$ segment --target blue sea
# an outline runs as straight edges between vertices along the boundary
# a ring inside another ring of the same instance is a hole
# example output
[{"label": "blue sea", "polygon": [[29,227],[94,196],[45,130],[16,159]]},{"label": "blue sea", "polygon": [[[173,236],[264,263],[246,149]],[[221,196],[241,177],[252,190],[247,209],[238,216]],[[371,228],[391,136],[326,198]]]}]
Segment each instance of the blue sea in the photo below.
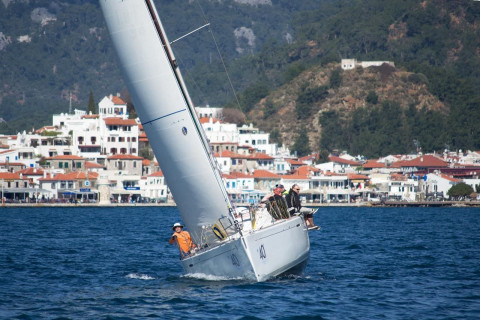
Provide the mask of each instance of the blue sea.
[{"label": "blue sea", "polygon": [[168,241],[173,223],[179,221],[178,209],[169,207],[88,208],[0,208],[0,319],[144,319],[148,318],[171,319],[480,319],[480,208],[320,208],[314,219],[323,229],[311,232],[311,257],[303,275],[278,278],[262,283],[238,280],[202,279],[185,276],[178,261],[178,252]]}]

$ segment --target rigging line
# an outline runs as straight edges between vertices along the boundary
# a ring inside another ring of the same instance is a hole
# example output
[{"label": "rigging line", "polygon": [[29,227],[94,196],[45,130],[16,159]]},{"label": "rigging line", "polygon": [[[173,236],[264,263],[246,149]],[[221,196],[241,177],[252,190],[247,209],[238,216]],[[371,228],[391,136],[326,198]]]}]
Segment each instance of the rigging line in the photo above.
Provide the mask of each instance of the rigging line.
[{"label": "rigging line", "polygon": [[240,111],[242,110],[237,94],[235,90],[228,72],[222,55],[212,30],[210,26],[210,22],[208,20],[202,7],[201,6],[199,1],[197,0],[197,4],[202,14],[204,21],[205,19],[206,26],[208,23],[208,29],[212,37],[223,67],[227,77],[229,83],[234,95],[235,100]]},{"label": "rigging line", "polygon": [[190,35],[191,34],[195,33],[197,31],[201,30],[201,29],[210,25],[210,23],[208,23],[204,25],[184,35],[170,42],[170,46],[171,45],[176,42]]}]

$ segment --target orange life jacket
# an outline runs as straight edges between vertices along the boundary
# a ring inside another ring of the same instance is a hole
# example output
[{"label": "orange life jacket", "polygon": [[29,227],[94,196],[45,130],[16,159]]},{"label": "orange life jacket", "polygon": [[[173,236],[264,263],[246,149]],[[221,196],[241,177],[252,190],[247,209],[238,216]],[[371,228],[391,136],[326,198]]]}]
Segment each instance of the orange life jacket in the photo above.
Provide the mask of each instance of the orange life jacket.
[{"label": "orange life jacket", "polygon": [[[176,236],[176,242],[178,245],[182,256],[188,255],[190,250],[194,248],[196,246],[195,245],[192,240],[190,235],[189,232],[183,230],[179,232],[174,232],[172,236]],[[171,244],[175,241],[169,240],[170,244]]]}]

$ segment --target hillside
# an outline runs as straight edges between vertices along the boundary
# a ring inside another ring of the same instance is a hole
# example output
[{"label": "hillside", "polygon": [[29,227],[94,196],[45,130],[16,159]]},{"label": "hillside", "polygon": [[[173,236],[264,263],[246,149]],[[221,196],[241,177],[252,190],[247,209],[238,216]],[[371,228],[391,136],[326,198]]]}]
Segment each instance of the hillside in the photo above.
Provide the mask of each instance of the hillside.
[{"label": "hillside", "polygon": [[[426,152],[445,149],[480,149],[480,128],[477,124],[480,113],[480,2],[468,0],[408,0],[398,1],[370,0],[301,0],[197,0],[158,0],[159,13],[171,41],[209,22],[238,96],[237,103],[209,32],[205,29],[174,43],[173,49],[194,102],[198,105],[226,106],[240,108],[264,130],[273,130],[272,138],[284,141],[301,154],[307,151],[329,152],[338,149],[374,156],[389,152],[407,152],[420,147]],[[67,112],[72,98],[72,107],[86,109],[90,90],[98,101],[103,95],[124,91],[124,86],[97,1],[5,0],[0,3],[0,133],[13,133],[48,124],[52,113]],[[336,71],[341,58],[355,58],[360,61],[383,60],[394,61],[396,68],[385,80],[383,70],[365,70],[364,74]],[[302,137],[308,131],[311,143],[305,148]],[[276,119],[276,126],[269,119]]]},{"label": "hillside", "polygon": [[[49,124],[53,113],[67,112],[72,102],[72,108],[86,109],[90,90],[97,101],[105,95],[124,91],[124,86],[101,11],[97,0],[68,1],[48,0],[2,0],[0,4],[0,133],[14,133]],[[207,18],[211,24],[211,28],[221,48],[222,55],[229,60],[259,52],[264,43],[273,39],[279,44],[288,42],[292,38],[291,21],[294,13],[310,8],[319,8],[318,1],[308,0],[292,3],[288,0],[271,1],[267,0],[230,0],[220,1],[200,0],[196,1],[180,0],[170,1],[156,1],[164,25],[171,41],[205,24]],[[209,32],[204,29],[174,44],[175,55],[192,89],[192,95],[198,104],[210,103],[218,105],[232,98],[231,89],[221,95],[204,89],[196,90],[196,82],[190,81],[189,70],[199,64],[210,64],[219,65],[219,59]],[[224,69],[218,72],[207,71],[214,79],[212,83],[225,83]],[[25,117],[32,114],[36,117]]]},{"label": "hillside", "polygon": [[[397,69],[385,64],[379,67],[357,68],[353,70],[340,70],[340,63],[331,63],[324,67],[317,66],[302,73],[291,82],[272,92],[251,110],[248,115],[258,126],[269,132],[279,131],[278,141],[292,147],[298,135],[299,127],[306,126],[311,150],[317,150],[321,149],[322,128],[321,121],[322,115],[334,114],[338,115],[338,125],[343,128],[344,133],[348,131],[348,126],[358,112],[365,111],[390,103],[398,104],[398,111],[404,113],[412,108],[417,112],[426,111],[446,115],[449,111],[449,107],[428,91],[425,76]],[[341,141],[326,145],[329,150],[351,147],[347,145],[344,136],[340,136]],[[337,87],[332,87],[332,78],[333,74],[338,74],[340,81]],[[307,106],[302,107],[302,100],[307,99]],[[399,113],[398,117],[406,117]]]}]

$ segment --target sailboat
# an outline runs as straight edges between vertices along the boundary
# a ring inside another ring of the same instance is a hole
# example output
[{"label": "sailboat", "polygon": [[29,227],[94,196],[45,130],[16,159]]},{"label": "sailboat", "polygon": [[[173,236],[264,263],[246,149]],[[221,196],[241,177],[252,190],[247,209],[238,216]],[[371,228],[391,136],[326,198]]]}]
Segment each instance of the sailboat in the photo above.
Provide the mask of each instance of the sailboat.
[{"label": "sailboat", "polygon": [[281,274],[301,272],[309,258],[310,244],[307,227],[302,216],[293,216],[277,210],[279,206],[269,206],[270,211],[261,207],[246,218],[233,207],[206,136],[197,116],[154,3],[150,0],[99,0],[120,64],[126,84],[142,124],[177,205],[178,210],[197,247],[192,253],[180,260],[185,273],[227,278],[248,279],[255,281],[264,281]]}]

